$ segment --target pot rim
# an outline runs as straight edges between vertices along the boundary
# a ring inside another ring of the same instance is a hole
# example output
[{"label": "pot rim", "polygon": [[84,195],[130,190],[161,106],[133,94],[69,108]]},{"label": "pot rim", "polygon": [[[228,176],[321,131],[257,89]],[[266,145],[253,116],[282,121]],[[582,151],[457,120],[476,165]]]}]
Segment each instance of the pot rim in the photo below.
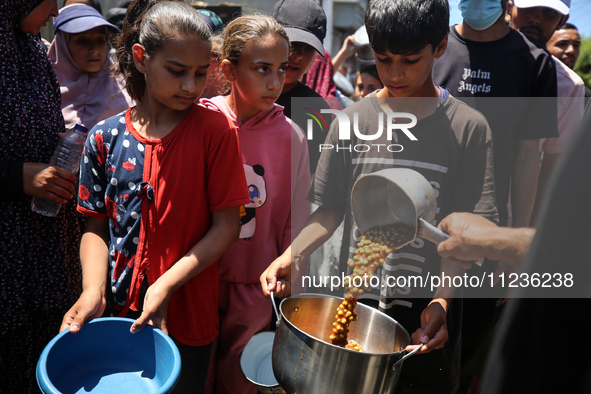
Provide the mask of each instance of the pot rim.
[{"label": "pot rim", "polygon": [[[307,338],[343,351],[349,352],[353,354],[365,356],[387,356],[401,354],[406,352],[404,348],[397,352],[385,353],[363,352],[358,351],[335,345],[325,341],[305,332],[297,327],[286,318],[282,309],[284,302],[293,298],[328,298],[344,300],[344,297],[338,297],[326,294],[308,293],[300,293],[302,294],[293,295],[284,299],[280,302],[279,309],[280,317],[278,320],[278,324],[285,322],[290,329],[297,331],[296,335],[299,333]],[[410,344],[411,340],[410,336],[407,330],[396,320],[383,312],[359,302],[356,307],[370,308],[374,312],[379,314],[388,319],[396,323],[397,327],[401,329],[403,334],[408,340],[408,344]]]}]

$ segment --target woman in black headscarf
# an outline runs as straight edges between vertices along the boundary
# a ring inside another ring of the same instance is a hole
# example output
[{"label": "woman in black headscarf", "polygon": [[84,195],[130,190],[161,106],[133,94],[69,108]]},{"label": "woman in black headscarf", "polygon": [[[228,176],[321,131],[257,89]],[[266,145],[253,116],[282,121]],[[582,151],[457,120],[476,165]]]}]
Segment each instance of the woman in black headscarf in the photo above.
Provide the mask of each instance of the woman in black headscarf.
[{"label": "woman in black headscarf", "polygon": [[[38,392],[35,376],[35,366],[42,349],[59,330],[63,314],[78,297],[81,280],[78,253],[80,233],[72,197],[75,193],[75,177],[71,172],[47,164],[59,141],[58,133],[65,131],[60,105],[60,91],[55,73],[39,37],[39,30],[51,17],[57,15],[57,0],[3,0],[0,4],[0,392],[10,393]],[[31,211],[31,196],[40,196],[64,204],[57,217],[49,218]]]}]

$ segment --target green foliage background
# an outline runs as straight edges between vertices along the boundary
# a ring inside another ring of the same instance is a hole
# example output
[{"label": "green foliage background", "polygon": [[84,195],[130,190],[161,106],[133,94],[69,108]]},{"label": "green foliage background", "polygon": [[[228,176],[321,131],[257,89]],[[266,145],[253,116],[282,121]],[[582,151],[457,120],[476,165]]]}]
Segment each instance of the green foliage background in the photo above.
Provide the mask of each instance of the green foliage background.
[{"label": "green foliage background", "polygon": [[581,45],[580,56],[575,66],[574,71],[584,80],[585,84],[588,88],[591,88],[591,37],[583,37]]}]

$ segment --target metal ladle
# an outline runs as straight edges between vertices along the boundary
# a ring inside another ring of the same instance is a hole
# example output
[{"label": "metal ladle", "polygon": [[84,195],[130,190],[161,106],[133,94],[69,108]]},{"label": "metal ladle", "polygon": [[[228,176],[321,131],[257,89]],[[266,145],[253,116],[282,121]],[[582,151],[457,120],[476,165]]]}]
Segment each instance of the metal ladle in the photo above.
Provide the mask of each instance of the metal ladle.
[{"label": "metal ladle", "polygon": [[362,176],[355,182],[351,194],[351,205],[356,224],[362,233],[366,233],[371,228],[400,223],[410,226],[414,229],[414,234],[410,236],[406,243],[412,242],[418,235],[438,243],[448,238],[447,234],[429,223],[434,219],[437,207],[435,193],[430,183],[419,173],[413,170],[400,168],[382,170]]},{"label": "metal ladle", "polygon": [[[411,227],[414,231],[401,246],[409,243],[420,237],[437,244],[449,238],[448,234],[431,224],[436,215],[437,205],[435,191],[427,179],[417,171],[403,168],[389,168],[359,177],[352,188],[351,197],[351,205],[354,218],[358,228],[363,234],[372,228],[400,223]],[[482,259],[475,263],[482,266]]]}]

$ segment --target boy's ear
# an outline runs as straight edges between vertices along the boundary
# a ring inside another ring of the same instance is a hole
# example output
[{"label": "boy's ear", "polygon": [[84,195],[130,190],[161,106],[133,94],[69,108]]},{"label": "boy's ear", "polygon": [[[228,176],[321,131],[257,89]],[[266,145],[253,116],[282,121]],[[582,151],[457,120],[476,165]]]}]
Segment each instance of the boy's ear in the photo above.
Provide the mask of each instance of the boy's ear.
[{"label": "boy's ear", "polygon": [[512,12],[513,4],[510,0],[507,4],[505,15],[505,22],[510,26],[511,26]]},{"label": "boy's ear", "polygon": [[448,35],[446,35],[437,46],[435,49],[434,54],[434,58],[438,59],[439,58],[443,55],[446,49],[448,41]]},{"label": "boy's ear", "polygon": [[132,54],[134,62],[136,68],[139,72],[144,73],[146,68],[146,60],[147,58],[145,48],[141,45],[137,43],[133,45],[132,50]]},{"label": "boy's ear", "polygon": [[221,70],[225,77],[229,82],[234,82],[236,79],[236,70],[234,64],[231,63],[228,59],[224,59],[221,64]]}]

